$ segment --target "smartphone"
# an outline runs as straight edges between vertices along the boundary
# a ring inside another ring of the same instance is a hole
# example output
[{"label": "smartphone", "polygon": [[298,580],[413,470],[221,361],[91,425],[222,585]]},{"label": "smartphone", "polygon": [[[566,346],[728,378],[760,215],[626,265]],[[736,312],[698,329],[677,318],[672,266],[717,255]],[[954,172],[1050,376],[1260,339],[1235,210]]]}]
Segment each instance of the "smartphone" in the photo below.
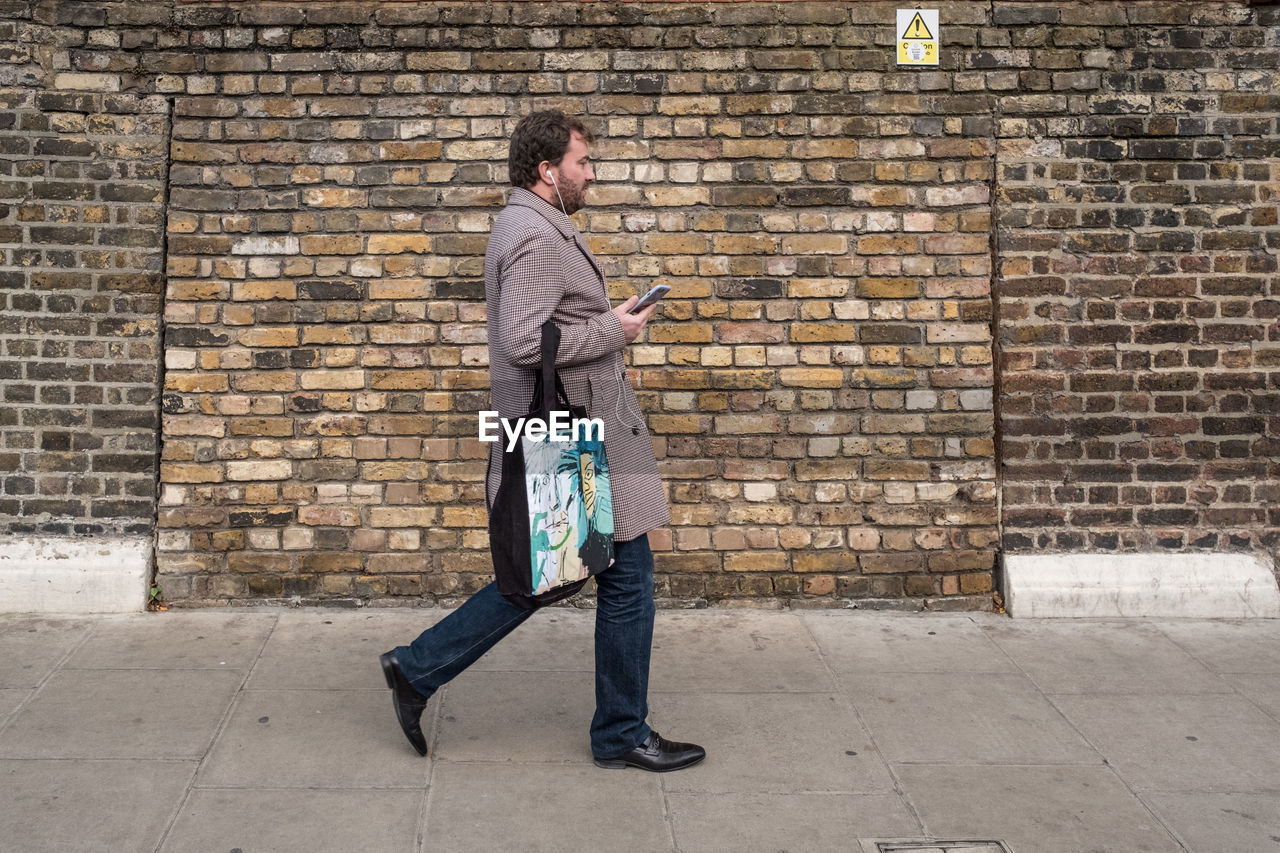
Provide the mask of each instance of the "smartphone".
[{"label": "smartphone", "polygon": [[670,291],[670,286],[660,284],[655,286],[639,300],[640,301],[627,312],[630,314],[636,314],[653,304],[657,302]]}]

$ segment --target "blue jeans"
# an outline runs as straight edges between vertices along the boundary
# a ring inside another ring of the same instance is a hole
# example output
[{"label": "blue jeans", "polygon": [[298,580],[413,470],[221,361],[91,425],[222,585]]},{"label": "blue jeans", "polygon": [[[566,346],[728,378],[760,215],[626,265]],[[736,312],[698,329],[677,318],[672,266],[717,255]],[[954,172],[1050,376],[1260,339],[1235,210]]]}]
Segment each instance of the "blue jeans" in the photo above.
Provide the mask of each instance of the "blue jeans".
[{"label": "blue jeans", "polygon": [[[615,543],[615,563],[598,575],[595,632],[596,707],[590,730],[592,754],[599,758],[615,758],[645,741],[649,735],[647,693],[655,608],[653,597],[653,559],[646,534],[628,541]],[[495,582],[488,584],[440,622],[423,632],[411,645],[395,649],[404,674],[416,691],[428,697],[482,656],[532,614],[499,595]]]}]

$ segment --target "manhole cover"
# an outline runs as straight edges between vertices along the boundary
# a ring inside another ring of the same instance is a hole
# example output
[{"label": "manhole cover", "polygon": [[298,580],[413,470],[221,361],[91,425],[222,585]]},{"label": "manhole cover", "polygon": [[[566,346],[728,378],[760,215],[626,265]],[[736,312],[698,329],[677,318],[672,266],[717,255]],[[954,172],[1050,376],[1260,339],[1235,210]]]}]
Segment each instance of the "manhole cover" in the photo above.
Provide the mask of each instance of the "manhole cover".
[{"label": "manhole cover", "polygon": [[883,841],[877,842],[875,849],[881,853],[1012,853],[1003,842],[996,840],[936,840],[917,840]]}]

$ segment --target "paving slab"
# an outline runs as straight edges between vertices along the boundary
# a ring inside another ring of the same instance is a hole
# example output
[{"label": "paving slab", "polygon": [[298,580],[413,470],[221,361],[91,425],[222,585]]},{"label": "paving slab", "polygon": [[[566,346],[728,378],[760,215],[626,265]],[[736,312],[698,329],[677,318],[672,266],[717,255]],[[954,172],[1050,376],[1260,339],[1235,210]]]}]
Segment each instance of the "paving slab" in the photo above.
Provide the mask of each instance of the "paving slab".
[{"label": "paving slab", "polygon": [[7,689],[0,689],[0,726],[3,726],[10,714],[17,710],[22,703],[32,695],[34,689],[24,688]]},{"label": "paving slab", "polygon": [[275,613],[261,614],[221,610],[186,613],[164,612],[105,617],[89,628],[87,640],[77,648],[64,665],[68,669],[213,669],[246,670],[253,664],[277,620]]},{"label": "paving slab", "polygon": [[0,687],[8,688],[35,687],[47,678],[59,664],[86,636],[94,624],[94,620],[9,616],[0,616]]},{"label": "paving slab", "polygon": [[823,662],[816,644],[802,622],[790,614],[761,612],[714,613],[700,612],[660,612],[656,621],[650,681],[651,691],[734,692],[831,692],[836,688],[830,672]]},{"label": "paving slab", "polygon": [[410,642],[423,630],[443,617],[447,611],[435,608],[406,610],[373,608],[350,611],[318,610],[289,610],[280,612],[279,619],[248,682],[249,689],[330,689],[385,688],[385,679],[378,661],[378,656],[396,646]]},{"label": "paving slab", "polygon": [[906,796],[917,811],[929,836],[940,838],[998,839],[1018,853],[1080,853],[1087,850],[1120,853],[1181,853],[1179,845],[1136,796],[1107,767],[1033,766],[980,766],[916,764],[894,766]]},{"label": "paving slab", "polygon": [[1053,620],[1007,620],[983,626],[985,632],[1045,693],[1197,693],[1230,692],[1232,687],[1221,677],[1195,659],[1153,625],[1139,621]]},{"label": "paving slab", "polygon": [[197,789],[190,794],[161,849],[161,853],[209,853],[213,851],[306,851],[310,853],[364,851],[383,853],[416,853],[418,846],[418,824],[425,794],[423,790]]},{"label": "paving slab", "polygon": [[1016,672],[1016,667],[983,631],[983,626],[994,620],[963,615],[933,615],[892,614],[840,611],[805,611],[801,618],[817,640],[827,661],[839,675],[856,677],[866,673],[907,672]]},{"label": "paving slab", "polygon": [[1280,648],[1280,619],[1250,619],[1246,620],[1161,620],[1153,622],[1154,626],[1194,657],[1216,672],[1229,673],[1280,674],[1280,655],[1276,654],[1276,649]]},{"label": "paving slab", "polygon": [[1109,696],[1063,695],[1054,698],[1065,714],[1131,786],[1138,790],[1280,792],[1280,724],[1240,695],[1186,694],[1180,695]]},{"label": "paving slab", "polygon": [[196,761],[78,760],[4,760],[0,761],[0,849],[22,853],[101,853],[105,851],[153,851],[182,799],[196,768]]},{"label": "paving slab", "polygon": [[663,787],[670,792],[727,793],[792,793],[817,792],[880,793],[894,789],[887,767],[845,698],[832,694],[706,694],[672,693],[651,697],[651,725],[667,738],[700,743],[709,755],[700,765],[666,776]]},{"label": "paving slab", "polygon": [[848,691],[865,724],[889,762],[1097,764],[1102,759],[1025,676],[999,673],[932,673],[928,674],[869,674],[858,679]]},{"label": "paving slab", "polygon": [[432,747],[432,755],[445,760],[506,762],[519,761],[591,763],[589,727],[595,709],[593,672],[553,672],[523,673],[468,670],[442,690],[439,733]]},{"label": "paving slab", "polygon": [[61,670],[52,677],[0,733],[0,758],[199,758],[205,754],[244,674],[220,671]]},{"label": "paving slab", "polygon": [[1223,677],[1234,687],[1236,691],[1247,698],[1273,719],[1280,721],[1280,679],[1252,674],[1228,674]]},{"label": "paving slab", "polygon": [[[396,723],[388,689],[378,690],[258,690],[241,693],[225,728],[197,777],[199,786],[264,788],[283,787],[339,788],[376,787],[422,787],[430,763],[411,749]],[[429,706],[423,721],[429,724],[433,708]]]},{"label": "paving slab", "polygon": [[651,724],[665,736],[705,744],[710,757],[698,767],[665,776],[597,769],[590,762],[588,729],[594,703],[593,612],[554,607],[535,616],[432,700],[424,718],[433,756],[417,757],[398,730],[376,655],[413,637],[449,611],[438,609],[314,610],[245,608],[66,619],[0,617],[0,849],[181,851],[452,850],[511,848],[511,839],[532,839],[520,849],[575,850],[867,850],[872,838],[906,839],[919,850],[978,853],[960,839],[1002,839],[1014,853],[1171,850],[1212,853],[1279,849],[1280,621],[1014,620],[995,615],[733,610],[659,612],[651,684]]},{"label": "paving slab", "polygon": [[674,850],[664,808],[659,776],[639,771],[605,771],[595,767],[558,764],[513,764],[496,771],[492,764],[437,762],[428,797],[424,850],[456,853],[486,853],[517,849],[525,853],[563,853],[567,851],[640,851],[655,853]]},{"label": "paving slab", "polygon": [[922,828],[900,795],[890,792],[881,794],[718,794],[672,793],[667,796],[676,840],[682,853],[739,853],[752,850],[769,851],[854,850],[855,839],[867,837],[899,837],[919,834]]},{"label": "paving slab", "polygon": [[467,670],[525,672],[556,671],[594,671],[594,611],[579,611],[566,608],[548,608],[539,612],[517,628]]},{"label": "paving slab", "polygon": [[1202,793],[1152,793],[1145,796],[1149,804],[1181,841],[1194,853],[1222,853],[1226,851],[1280,851],[1280,794]]}]

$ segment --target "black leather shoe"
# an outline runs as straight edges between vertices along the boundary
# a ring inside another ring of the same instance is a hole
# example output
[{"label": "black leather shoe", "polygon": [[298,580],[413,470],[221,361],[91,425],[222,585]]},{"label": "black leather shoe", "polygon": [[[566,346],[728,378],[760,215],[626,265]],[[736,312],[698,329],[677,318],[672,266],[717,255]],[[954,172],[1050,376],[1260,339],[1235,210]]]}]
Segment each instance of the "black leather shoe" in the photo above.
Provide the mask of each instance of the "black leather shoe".
[{"label": "black leather shoe", "polygon": [[412,688],[402,671],[394,651],[381,654],[380,660],[387,684],[393,692],[393,703],[400,726],[410,743],[420,755],[425,756],[428,750],[424,735],[421,728],[420,718],[429,700]]},{"label": "black leather shoe", "polygon": [[646,741],[623,755],[610,759],[595,757],[594,762],[597,766],[608,769],[623,769],[633,767],[655,772],[667,772],[683,769],[698,763],[705,758],[706,752],[702,747],[692,744],[665,741],[656,731],[652,731]]}]

